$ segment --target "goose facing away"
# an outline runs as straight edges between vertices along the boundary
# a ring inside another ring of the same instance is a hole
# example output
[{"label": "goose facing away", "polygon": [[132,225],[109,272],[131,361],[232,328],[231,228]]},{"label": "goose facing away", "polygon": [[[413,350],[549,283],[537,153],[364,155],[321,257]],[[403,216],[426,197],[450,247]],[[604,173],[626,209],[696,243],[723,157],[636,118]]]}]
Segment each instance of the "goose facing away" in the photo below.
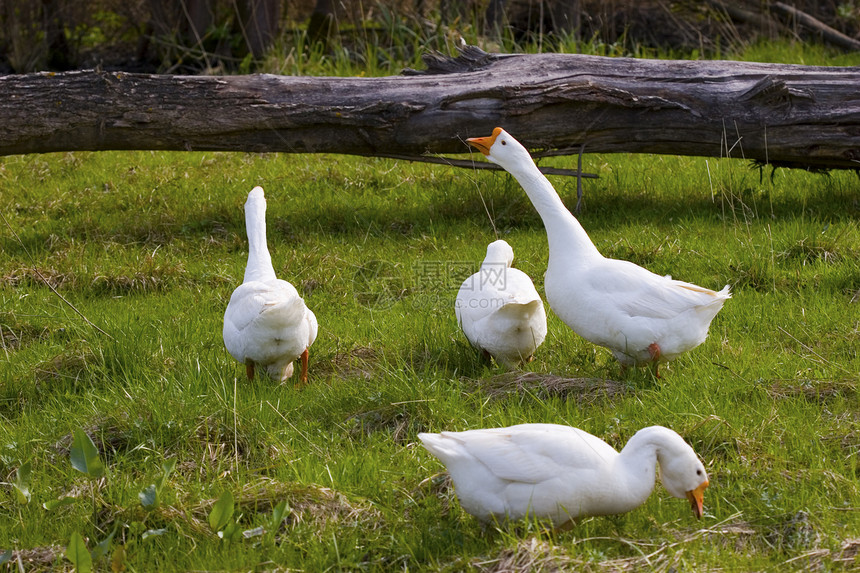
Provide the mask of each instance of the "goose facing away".
[{"label": "goose facing away", "polygon": [[607,258],[601,255],[579,222],[565,206],[548,180],[537,168],[527,150],[503,129],[497,127],[491,136],[467,139],[468,143],[480,150],[488,159],[504,168],[520,183],[543,221],[548,239],[549,255],[545,281],[545,294],[551,309],[577,334],[595,344],[609,348],[623,367],[653,364],[656,375],[659,362],[668,361],[704,342],[711,322],[730,295],[729,287],[716,291],[655,274],[631,262]]},{"label": "goose facing away", "polygon": [[492,356],[504,366],[513,368],[521,363],[531,360],[535,351],[545,339],[547,331],[546,313],[541,299],[528,275],[512,266],[513,250],[505,240],[498,240],[488,245],[486,256],[479,271],[466,279],[460,287],[455,302],[455,315],[466,337],[473,346]]},{"label": "goose facing away", "polygon": [[580,429],[556,424],[522,424],[504,428],[470,430],[462,432],[423,433],[417,434],[423,445],[446,466],[454,484],[455,492],[464,510],[484,522],[505,519],[517,520],[527,516],[550,520],[556,528],[580,517],[626,513],[644,504],[654,488],[656,467],[659,463],[661,482],[672,496],[689,500],[696,518],[701,518],[703,511],[703,493],[709,484],[707,473],[692,448],[675,432],[660,425],[640,429],[627,443],[620,453],[602,440]]},{"label": "goose facing away", "polygon": [[306,305],[293,285],[276,277],[267,245],[266,232],[266,201],[262,187],[257,186],[249,194],[245,206],[246,231],[248,236],[249,252],[243,283],[234,290],[224,316],[223,339],[228,352],[238,361],[245,364],[248,379],[253,379],[256,367],[262,367],[268,376],[277,381],[284,381],[292,375],[294,370],[293,361],[300,357],[302,366],[300,378],[301,383],[307,383],[308,352],[317,335],[318,327],[315,315]]}]

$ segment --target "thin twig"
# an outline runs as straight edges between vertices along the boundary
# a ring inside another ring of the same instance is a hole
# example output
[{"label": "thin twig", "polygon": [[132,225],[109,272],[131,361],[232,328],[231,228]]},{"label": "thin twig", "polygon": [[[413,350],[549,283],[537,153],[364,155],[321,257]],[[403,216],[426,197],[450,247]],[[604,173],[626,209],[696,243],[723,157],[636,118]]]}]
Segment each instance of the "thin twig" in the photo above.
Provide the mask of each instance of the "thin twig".
[{"label": "thin twig", "polygon": [[[495,164],[484,162],[474,162],[470,160],[459,160],[440,156],[418,155],[394,154],[373,154],[374,157],[383,157],[393,159],[448,165],[454,167],[474,169],[499,170],[503,170],[503,168]],[[559,168],[543,167],[538,167],[541,172],[546,175],[553,175],[579,177],[580,171]],[[594,179],[598,178],[598,174],[586,173],[582,173],[580,177]]]},{"label": "thin twig", "polygon": [[[1,343],[6,357],[7,362],[9,359],[9,355],[5,341],[5,337],[3,333],[3,329],[1,324],[0,327],[0,345]],[[11,328],[10,331],[11,333]],[[13,335],[14,337],[14,332]]]},{"label": "thin twig", "polygon": [[577,202],[575,208],[575,213],[579,215],[582,200],[583,196],[582,181],[582,158],[584,151],[585,147],[585,143],[583,142],[580,147],[578,156],[577,171]]},{"label": "thin twig", "polygon": [[35,260],[20,238],[2,212],[0,212],[0,217],[2,217],[4,222],[29,258],[33,266],[35,272],[49,289],[77,314],[89,325],[112,340],[116,340],[112,336],[91,321],[79,310],[61,294],[57,290],[46,278],[39,270],[36,265]]},{"label": "thin twig", "polygon": [[742,381],[747,382],[747,380],[729,367],[723,364],[711,360],[711,364],[724,369]]}]

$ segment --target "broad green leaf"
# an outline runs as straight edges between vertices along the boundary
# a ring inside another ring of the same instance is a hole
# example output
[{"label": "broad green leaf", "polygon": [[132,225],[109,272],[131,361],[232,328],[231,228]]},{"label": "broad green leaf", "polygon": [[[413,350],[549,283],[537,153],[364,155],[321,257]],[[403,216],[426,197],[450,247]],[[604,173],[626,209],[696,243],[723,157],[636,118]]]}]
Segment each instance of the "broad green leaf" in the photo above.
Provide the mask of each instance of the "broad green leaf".
[{"label": "broad green leaf", "polygon": [[291,511],[287,504],[286,500],[283,500],[273,508],[270,529],[273,533],[276,533],[284,519]]},{"label": "broad green leaf", "polygon": [[88,573],[92,571],[92,559],[90,554],[82,537],[78,532],[74,532],[71,537],[70,541],[65,553],[66,558],[73,564],[79,573]]},{"label": "broad green leaf", "polygon": [[146,510],[150,511],[155,509],[159,506],[160,502],[158,490],[156,484],[151,484],[139,493],[138,496],[141,504]]},{"label": "broad green leaf", "polygon": [[234,501],[231,493],[228,489],[220,497],[213,506],[208,518],[209,524],[212,530],[217,532],[226,526],[233,514],[234,510]]},{"label": "broad green leaf", "polygon": [[61,498],[53,500],[48,501],[43,504],[43,508],[49,511],[51,511],[59,507],[70,505],[76,502],[76,498],[67,496]]},{"label": "broad green leaf", "polygon": [[93,561],[95,561],[108,554],[113,539],[117,531],[117,526],[115,526],[111,533],[103,540],[96,545],[91,553]]},{"label": "broad green leaf", "polygon": [[13,485],[18,503],[25,506],[31,499],[31,494],[29,490],[29,485],[31,474],[31,463],[28,461],[21,465],[16,472],[16,479]]},{"label": "broad green leaf", "polygon": [[0,565],[4,564],[10,561],[14,555],[12,550],[8,550],[0,554]]},{"label": "broad green leaf", "polygon": [[238,524],[234,522],[230,522],[225,526],[223,530],[218,531],[217,535],[221,538],[228,541],[232,541],[238,538],[242,534],[241,529]]},{"label": "broad green leaf", "polygon": [[105,471],[105,467],[99,456],[98,450],[89,436],[80,429],[76,429],[74,433],[74,437],[71,449],[70,456],[71,463],[74,468],[92,478],[99,478],[103,476]]},{"label": "broad green leaf", "polygon": [[161,477],[157,480],[156,480],[155,484],[159,493],[161,492],[163,488],[165,483],[174,470],[177,462],[176,458],[172,458],[165,461],[162,466],[163,473]]}]

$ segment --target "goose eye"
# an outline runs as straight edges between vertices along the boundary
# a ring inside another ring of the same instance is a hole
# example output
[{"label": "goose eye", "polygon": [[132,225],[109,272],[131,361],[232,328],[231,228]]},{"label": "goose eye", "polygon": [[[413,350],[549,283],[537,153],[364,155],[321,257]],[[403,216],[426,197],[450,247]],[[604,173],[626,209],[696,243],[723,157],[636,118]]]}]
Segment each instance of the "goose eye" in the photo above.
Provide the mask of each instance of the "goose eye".
[{"label": "goose eye", "polygon": [[701,474],[702,476],[702,471],[701,469],[697,469],[696,474],[700,476]]},{"label": "goose eye", "polygon": [[504,145],[506,145],[506,141],[505,140],[501,140],[501,144]]}]

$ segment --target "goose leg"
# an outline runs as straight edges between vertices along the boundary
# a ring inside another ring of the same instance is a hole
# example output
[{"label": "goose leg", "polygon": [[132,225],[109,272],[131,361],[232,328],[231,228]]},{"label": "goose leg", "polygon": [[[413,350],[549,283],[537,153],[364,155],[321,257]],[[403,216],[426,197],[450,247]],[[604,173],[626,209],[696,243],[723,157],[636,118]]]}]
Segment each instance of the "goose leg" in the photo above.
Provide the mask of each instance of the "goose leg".
[{"label": "goose leg", "polygon": [[553,531],[557,533],[565,532],[571,530],[580,523],[581,519],[580,517],[575,517],[577,518],[572,518],[564,523],[555,527],[554,527]]},{"label": "goose leg", "polygon": [[302,384],[306,384],[308,377],[308,364],[309,350],[306,348],[301,355],[301,365],[302,367],[300,376],[300,380]]},{"label": "goose leg", "polygon": [[656,342],[649,345],[648,348],[649,352],[652,357],[654,366],[654,372],[655,378],[660,378],[659,369],[659,360],[661,353],[661,351],[659,346]]},{"label": "goose leg", "polygon": [[255,372],[255,365],[253,361],[251,360],[247,360],[245,364],[246,366],[246,373],[248,380],[253,380]]}]

